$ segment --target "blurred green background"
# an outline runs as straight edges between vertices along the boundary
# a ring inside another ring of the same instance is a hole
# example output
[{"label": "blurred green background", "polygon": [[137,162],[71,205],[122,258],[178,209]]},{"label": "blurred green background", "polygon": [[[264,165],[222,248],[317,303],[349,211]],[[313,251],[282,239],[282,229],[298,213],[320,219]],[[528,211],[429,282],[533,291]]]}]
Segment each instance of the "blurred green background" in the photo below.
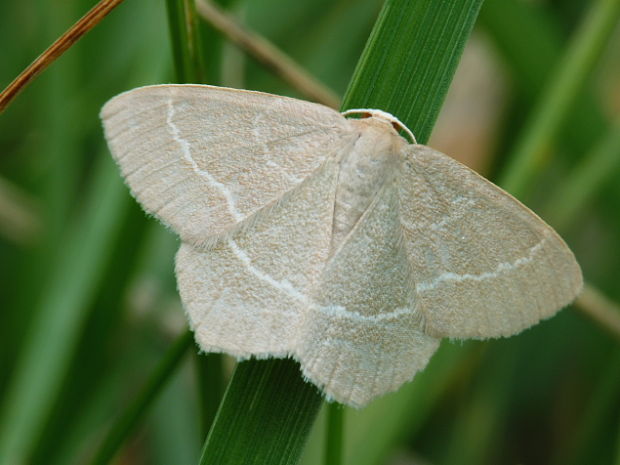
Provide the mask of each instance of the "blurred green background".
[{"label": "blurred green background", "polygon": [[[124,186],[104,144],[98,112],[107,99],[132,87],[175,81],[165,2],[127,0],[23,92],[0,118],[0,443],[8,437],[23,445],[28,464],[87,463],[116,416],[128,407],[186,323],[173,276],[173,258],[178,242],[174,235],[143,214]],[[481,342],[445,341],[427,369],[402,389],[345,416],[345,464],[620,464],[620,347],[616,336],[574,308],[570,308],[513,338]],[[494,178],[502,172],[532,110],[542,98],[572,36],[594,2],[579,0],[486,0],[429,144]],[[571,109],[551,149],[555,156],[521,199],[558,229],[577,255],[587,280],[616,302],[620,302],[620,149],[617,140],[620,103],[620,33],[617,25],[584,89]],[[342,97],[383,2],[379,0],[250,0],[227,3],[234,15],[286,51],[309,72]],[[196,464],[204,436],[196,410],[200,409],[195,360],[188,356],[116,459],[117,464]],[[47,46],[94,4],[88,0],[57,1],[0,2],[0,86],[4,87]],[[207,82],[300,97],[295,91],[204,25]],[[302,460],[305,465],[321,463],[324,421],[320,415]],[[224,361],[228,373],[233,361]]]}]

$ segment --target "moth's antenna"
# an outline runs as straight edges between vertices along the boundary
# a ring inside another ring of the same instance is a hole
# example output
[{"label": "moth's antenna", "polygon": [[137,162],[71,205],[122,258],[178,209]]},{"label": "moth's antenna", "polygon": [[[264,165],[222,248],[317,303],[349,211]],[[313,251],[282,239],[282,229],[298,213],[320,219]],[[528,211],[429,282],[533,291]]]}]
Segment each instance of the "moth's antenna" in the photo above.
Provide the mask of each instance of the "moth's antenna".
[{"label": "moth's antenna", "polygon": [[411,130],[403,123],[397,118],[391,114],[387,112],[381,110],[373,109],[350,109],[341,113],[344,117],[357,114],[362,116],[362,118],[375,117],[380,118],[386,120],[391,123],[396,130],[401,130],[405,132],[409,137],[413,144],[417,144],[416,138]]}]

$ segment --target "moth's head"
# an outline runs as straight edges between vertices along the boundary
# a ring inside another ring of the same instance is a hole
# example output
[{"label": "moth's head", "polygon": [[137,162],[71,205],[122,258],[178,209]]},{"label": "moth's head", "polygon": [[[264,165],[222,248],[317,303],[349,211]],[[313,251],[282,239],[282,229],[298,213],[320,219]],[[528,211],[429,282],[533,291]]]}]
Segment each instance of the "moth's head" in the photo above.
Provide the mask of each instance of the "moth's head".
[{"label": "moth's head", "polygon": [[342,115],[346,117],[353,115],[358,115],[360,119],[369,118],[373,118],[390,125],[398,134],[402,131],[408,136],[409,140],[412,144],[417,144],[415,137],[410,129],[396,117],[389,113],[378,109],[350,109],[342,112]]}]

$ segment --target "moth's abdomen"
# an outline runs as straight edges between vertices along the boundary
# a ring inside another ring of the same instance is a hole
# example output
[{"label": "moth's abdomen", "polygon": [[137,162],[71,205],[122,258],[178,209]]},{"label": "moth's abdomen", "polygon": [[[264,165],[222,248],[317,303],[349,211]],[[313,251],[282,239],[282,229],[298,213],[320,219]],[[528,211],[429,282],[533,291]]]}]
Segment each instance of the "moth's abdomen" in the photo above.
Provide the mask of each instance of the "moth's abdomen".
[{"label": "moth's abdomen", "polygon": [[369,207],[378,193],[386,183],[391,181],[396,175],[400,160],[400,148],[404,141],[387,125],[372,118],[351,122],[359,127],[360,135],[350,152],[344,155],[341,160],[336,193],[333,223],[333,232],[331,244],[331,255],[335,252]]}]

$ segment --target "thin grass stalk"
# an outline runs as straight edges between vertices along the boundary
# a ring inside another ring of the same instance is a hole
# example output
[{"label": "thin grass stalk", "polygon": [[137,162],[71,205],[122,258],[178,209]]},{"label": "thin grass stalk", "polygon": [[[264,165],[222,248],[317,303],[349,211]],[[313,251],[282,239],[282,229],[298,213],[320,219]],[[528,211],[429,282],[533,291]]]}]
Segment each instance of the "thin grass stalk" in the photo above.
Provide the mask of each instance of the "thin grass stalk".
[{"label": "thin grass stalk", "polygon": [[619,419],[617,423],[617,427],[616,438],[617,436],[616,443],[616,451],[615,456],[614,465],[620,465],[620,421]]},{"label": "thin grass stalk", "polygon": [[194,346],[192,333],[188,330],[179,337],[165,355],[136,399],[121,415],[110,429],[93,459],[90,465],[105,465],[110,463],[122,445],[135,429],[150,406],[176,371],[184,357]]},{"label": "thin grass stalk", "polygon": [[590,200],[608,183],[616,179],[620,173],[620,117],[610,127],[607,133],[581,160],[563,180],[560,186],[553,194],[544,208],[545,218],[559,230],[564,230],[576,219],[579,212],[583,210]]},{"label": "thin grass stalk", "polygon": [[[500,445],[509,413],[510,399],[515,394],[512,390],[518,379],[517,363],[518,347],[519,340],[514,339],[496,347],[494,351],[484,351],[484,360],[481,360],[481,367],[476,378],[471,381],[475,384],[471,397],[454,412],[455,425],[446,441],[446,446],[441,463],[453,465],[463,465],[489,463],[496,463]],[[502,362],[487,365],[488,360],[499,360]]]},{"label": "thin grass stalk", "polygon": [[188,82],[188,78],[185,71],[185,64],[187,60],[187,49],[183,45],[183,39],[187,37],[186,24],[183,17],[184,15],[183,0],[166,0],[168,23],[174,67],[175,71],[176,81],[182,83]]},{"label": "thin grass stalk", "polygon": [[[456,345],[444,341],[437,353],[433,355],[428,367],[416,376],[413,382],[406,384],[395,394],[389,397],[377,399],[362,411],[348,411],[345,423],[347,434],[347,441],[345,449],[345,463],[360,465],[382,465],[387,462],[395,449],[407,442],[419,432],[435,410],[450,388],[466,379],[470,379],[483,354],[484,346],[472,342]],[[381,424],[381,428],[377,428],[376,424]]]},{"label": "thin grass stalk", "polygon": [[267,39],[237,22],[234,18],[228,15],[212,1],[204,0],[197,0],[197,11],[214,28],[249,55],[277,75],[310,100],[335,108],[340,107],[340,99],[334,92],[309,74],[306,70]]},{"label": "thin grass stalk", "polygon": [[[205,83],[206,75],[205,59],[202,52],[202,41],[200,35],[200,29],[194,0],[167,0],[168,20],[176,75],[179,83]],[[222,397],[223,375],[221,354],[198,354],[194,357],[197,385],[197,392],[200,408],[200,423],[203,435],[206,435],[215,417],[218,405]]]},{"label": "thin grass stalk", "polygon": [[620,341],[620,305],[610,299],[592,285],[585,283],[581,293],[574,302],[574,306],[598,324],[606,331]]},{"label": "thin grass stalk", "polygon": [[324,461],[324,465],[341,465],[343,462],[343,447],[344,433],[343,435],[345,407],[335,402],[327,404],[327,424],[325,440],[326,441]]},{"label": "thin grass stalk", "polygon": [[578,96],[604,48],[620,17],[620,0],[599,0],[592,7],[570,44],[554,76],[551,80],[525,126],[514,150],[509,158],[509,164],[500,179],[500,185],[517,197],[522,197],[530,182],[548,165],[552,158],[551,146],[554,138],[567,116],[568,111]]},{"label": "thin grass stalk", "polygon": [[120,4],[123,0],[101,0],[89,11],[64,33],[12,81],[0,94],[0,114],[4,111],[11,102],[25,87],[67,50],[77,42],[82,36],[88,32],[109,14],[114,8]]},{"label": "thin grass stalk", "polygon": [[181,83],[204,83],[206,76],[204,56],[202,52],[202,44],[194,0],[166,0],[169,27],[176,77],[177,81]]},{"label": "thin grass stalk", "polygon": [[42,230],[41,217],[39,206],[29,193],[25,192],[5,178],[0,177],[0,235],[5,239],[21,245],[32,245],[37,237],[41,235]]},{"label": "thin grass stalk", "polygon": [[205,354],[197,351],[194,358],[195,369],[197,378],[197,384],[200,415],[200,437],[205,439],[214,421],[221,401],[223,397],[225,388],[223,376],[224,369],[223,364],[223,356],[220,354]]},{"label": "thin grass stalk", "polygon": [[583,409],[583,416],[580,420],[581,425],[576,431],[571,441],[567,442],[564,447],[558,449],[556,454],[550,462],[551,465],[576,465],[590,463],[597,452],[595,448],[599,443],[598,438],[607,435],[610,417],[613,421],[617,419],[618,415],[610,415],[610,412],[618,412],[618,392],[620,392],[620,348],[616,347],[608,358],[606,371],[601,373],[596,381],[594,391],[588,396],[588,400]]},{"label": "thin grass stalk", "polygon": [[[553,77],[549,75],[551,70],[557,69],[566,46],[567,39],[563,34],[559,18],[548,14],[547,5],[538,2],[524,2],[520,0],[486,0],[480,15],[480,25],[485,29],[493,46],[499,53],[516,91],[516,107],[531,108]],[[586,86],[573,105],[581,111],[570,111],[559,135],[563,147],[573,147],[578,153],[591,146],[593,141],[600,137],[606,126],[605,116],[592,87]],[[515,131],[508,130],[508,143],[512,144]]]},{"label": "thin grass stalk", "polygon": [[87,198],[86,215],[76,223],[57,250],[59,256],[49,276],[49,285],[43,294],[8,389],[3,408],[0,426],[0,463],[5,464],[27,463],[29,455],[42,432],[67,370],[83,324],[88,313],[89,305],[102,274],[128,203],[124,187],[118,177],[116,168],[107,155],[101,154]]}]

